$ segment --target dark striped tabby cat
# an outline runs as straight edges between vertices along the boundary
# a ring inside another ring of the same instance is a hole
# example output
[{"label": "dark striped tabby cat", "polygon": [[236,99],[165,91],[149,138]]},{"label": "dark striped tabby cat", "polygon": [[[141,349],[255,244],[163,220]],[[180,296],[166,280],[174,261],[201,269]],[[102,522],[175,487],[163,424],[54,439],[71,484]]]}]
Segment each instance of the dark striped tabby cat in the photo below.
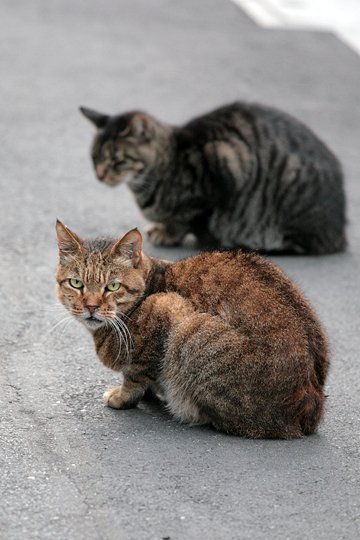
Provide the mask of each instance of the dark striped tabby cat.
[{"label": "dark striped tabby cat", "polygon": [[224,432],[254,438],[294,438],[313,433],[322,417],[324,401],[323,388],[328,368],[328,354],[326,341],[320,325],[311,307],[291,281],[271,262],[255,254],[230,251],[204,253],[189,259],[173,263],[148,257],[142,253],[142,237],[136,228],[120,239],[83,240],[58,221],[57,230],[60,260],[57,271],[57,293],[60,300],[75,318],[82,322],[92,335],[99,358],[108,367],[123,373],[122,385],[107,391],[104,397],[110,407],[121,409],[133,407],[150,391],[161,396],[172,414],[182,422],[209,424]]},{"label": "dark striped tabby cat", "polygon": [[81,107],[82,112],[98,129],[92,148],[92,158],[98,179],[111,186],[127,181],[145,217],[154,222],[148,228],[149,238],[156,245],[173,245],[195,243],[227,247],[239,247],[266,252],[283,252],[302,254],[323,254],[343,251],[346,245],[345,229],[345,202],[341,167],[335,156],[306,126],[284,112],[264,106],[241,103],[234,103],[193,120],[182,127],[171,127],[142,112],[133,112],[112,117]]}]

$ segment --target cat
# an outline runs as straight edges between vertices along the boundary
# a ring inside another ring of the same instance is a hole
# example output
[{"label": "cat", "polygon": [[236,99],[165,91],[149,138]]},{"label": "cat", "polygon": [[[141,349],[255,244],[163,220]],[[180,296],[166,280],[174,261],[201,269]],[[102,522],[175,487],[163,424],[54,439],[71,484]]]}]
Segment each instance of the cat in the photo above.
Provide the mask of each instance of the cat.
[{"label": "cat", "polygon": [[314,312],[297,288],[273,263],[256,254],[237,251],[211,251],[176,262],[160,260],[146,256],[142,251],[142,236],[137,229],[131,230],[119,239],[83,240],[58,221],[56,225],[59,251],[59,263],[56,276],[58,298],[74,317],[85,325],[93,337],[97,354],[105,366],[123,373],[122,385],[106,391],[104,398],[108,406],[119,409],[134,407],[149,390],[161,396],[171,414],[183,423],[208,424],[223,432],[253,438],[297,438],[314,432],[322,416],[325,398],[323,390],[329,364],[326,338]]},{"label": "cat", "polygon": [[306,254],[328,254],[342,251],[346,248],[345,219],[345,199],[341,166],[331,151],[303,124],[289,115],[273,108],[238,102],[221,108],[191,121],[182,127],[172,127],[159,121],[145,113],[136,111],[116,116],[110,116],[81,107],[81,112],[98,128],[92,147],[92,159],[98,179],[111,187],[125,181],[132,191],[139,206],[145,217],[154,222],[148,228],[149,239],[156,245],[195,245],[231,248],[239,247],[260,252]]}]

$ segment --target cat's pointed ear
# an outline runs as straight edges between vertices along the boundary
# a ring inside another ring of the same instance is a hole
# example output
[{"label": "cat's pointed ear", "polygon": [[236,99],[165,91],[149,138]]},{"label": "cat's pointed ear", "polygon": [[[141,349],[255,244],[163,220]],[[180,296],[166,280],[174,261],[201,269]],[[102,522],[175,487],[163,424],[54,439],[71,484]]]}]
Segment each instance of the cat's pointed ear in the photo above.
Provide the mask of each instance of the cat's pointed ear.
[{"label": "cat's pointed ear", "polygon": [[83,248],[83,243],[81,239],[74,233],[64,225],[58,219],[56,222],[56,230],[58,243],[59,253],[59,257],[65,257],[69,255],[73,255],[77,253],[82,252]]},{"label": "cat's pointed ear", "polygon": [[79,107],[79,109],[84,116],[93,123],[96,127],[100,129],[106,126],[107,122],[108,124],[109,117],[108,115],[101,113],[95,111],[84,107]]},{"label": "cat's pointed ear", "polygon": [[135,268],[139,267],[142,257],[142,238],[141,234],[136,227],[128,232],[119,240],[111,247],[110,254],[112,256],[118,256],[124,259],[127,263]]},{"label": "cat's pointed ear", "polygon": [[138,137],[142,136],[146,138],[151,138],[154,132],[155,124],[153,119],[147,115],[143,113],[135,113],[131,118],[129,127],[132,134]]}]

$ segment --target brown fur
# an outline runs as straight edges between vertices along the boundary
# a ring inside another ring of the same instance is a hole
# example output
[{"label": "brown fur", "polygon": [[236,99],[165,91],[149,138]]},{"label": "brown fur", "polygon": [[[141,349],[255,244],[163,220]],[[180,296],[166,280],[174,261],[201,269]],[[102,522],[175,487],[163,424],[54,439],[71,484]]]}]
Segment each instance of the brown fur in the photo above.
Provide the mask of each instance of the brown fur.
[{"label": "brown fur", "polygon": [[[119,240],[82,241],[58,221],[57,225],[60,259],[57,274],[59,300],[92,332],[98,357],[106,366],[122,372],[124,380],[122,386],[110,390],[104,395],[108,405],[119,409],[135,406],[150,388],[164,398],[170,412],[182,422],[207,423],[224,432],[256,438],[292,438],[313,433],[321,418],[325,399],[323,389],[328,367],[328,353],[325,337],[313,311],[300,292],[282,272],[270,262],[256,255],[237,252],[204,253],[192,258],[173,263],[149,258],[141,252],[141,234],[135,228]],[[118,292],[108,292],[103,288],[114,279],[122,283]],[[72,288],[69,281],[72,277],[85,283],[82,290]],[[87,307],[91,301],[92,316],[101,320],[89,320],[91,313]]]}]

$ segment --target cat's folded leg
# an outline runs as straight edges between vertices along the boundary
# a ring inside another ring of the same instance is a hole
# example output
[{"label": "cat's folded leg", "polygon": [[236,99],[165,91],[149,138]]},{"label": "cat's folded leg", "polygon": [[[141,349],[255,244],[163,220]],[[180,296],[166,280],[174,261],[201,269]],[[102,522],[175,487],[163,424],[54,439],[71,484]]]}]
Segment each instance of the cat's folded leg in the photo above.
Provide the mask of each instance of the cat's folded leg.
[{"label": "cat's folded leg", "polygon": [[193,247],[197,245],[197,237],[193,233],[189,231],[187,227],[185,229],[182,225],[174,224],[169,225],[162,223],[150,223],[146,228],[147,235],[152,244],[159,246],[170,246],[183,245],[187,247]]}]

